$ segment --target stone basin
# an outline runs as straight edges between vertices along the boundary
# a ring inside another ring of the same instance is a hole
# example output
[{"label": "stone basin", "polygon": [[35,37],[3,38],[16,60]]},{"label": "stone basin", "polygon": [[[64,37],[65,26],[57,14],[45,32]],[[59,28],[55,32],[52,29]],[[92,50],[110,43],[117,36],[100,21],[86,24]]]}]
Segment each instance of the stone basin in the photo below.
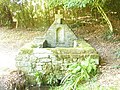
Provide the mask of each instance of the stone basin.
[{"label": "stone basin", "polygon": [[69,65],[72,63],[78,62],[79,63],[85,59],[85,58],[89,57],[95,61],[97,65],[98,63],[99,65],[99,56],[95,49],[92,46],[82,39],[81,39],[77,40],[78,45],[77,46],[77,47],[64,48],[64,47],[48,48],[43,48],[33,47],[35,43],[34,44],[32,43],[26,44],[29,46],[26,46],[26,45],[21,48],[18,55],[16,57],[16,65],[18,68],[23,70],[30,74],[33,73],[35,73],[37,71],[44,70],[44,65],[50,65],[52,64],[57,66],[59,63],[60,67],[60,72],[63,69],[64,72],[68,66]]}]

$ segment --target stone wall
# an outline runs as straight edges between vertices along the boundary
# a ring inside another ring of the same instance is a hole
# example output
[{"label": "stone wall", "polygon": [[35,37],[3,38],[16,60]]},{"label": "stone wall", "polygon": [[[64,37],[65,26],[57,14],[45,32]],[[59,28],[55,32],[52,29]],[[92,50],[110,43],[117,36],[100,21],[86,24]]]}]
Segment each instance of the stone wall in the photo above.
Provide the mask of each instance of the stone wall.
[{"label": "stone wall", "polygon": [[97,65],[98,63],[99,65],[99,56],[95,49],[90,46],[92,45],[90,45],[83,40],[78,40],[77,43],[77,47],[73,48],[39,48],[39,46],[37,47],[31,47],[34,46],[33,43],[29,43],[28,47],[26,49],[26,46],[21,48],[18,55],[17,54],[16,61],[16,66],[20,69],[25,71],[29,74],[33,74],[37,71],[42,71],[40,72],[47,73],[54,72],[58,74],[58,78],[62,77],[63,76],[64,76],[66,70],[69,65],[75,63],[73,62],[77,62],[79,63],[86,58],[90,57],[92,60],[93,58]]}]

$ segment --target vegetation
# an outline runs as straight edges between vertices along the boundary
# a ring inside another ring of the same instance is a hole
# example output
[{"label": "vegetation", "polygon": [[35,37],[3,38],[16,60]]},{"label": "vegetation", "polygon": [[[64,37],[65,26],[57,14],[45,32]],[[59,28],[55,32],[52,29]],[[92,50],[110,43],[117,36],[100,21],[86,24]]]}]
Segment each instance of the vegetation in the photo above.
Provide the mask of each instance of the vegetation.
[{"label": "vegetation", "polygon": [[79,8],[86,7],[88,5],[92,6],[90,7],[92,8],[96,8],[98,11],[100,13],[107,23],[109,27],[111,34],[113,32],[113,28],[111,23],[105,12],[102,7],[103,5],[104,7],[105,1],[101,0],[69,0],[71,1],[67,0],[52,0],[52,3],[49,4],[53,6],[51,7],[55,7],[56,5],[56,1],[57,3],[57,5],[63,5],[64,7],[71,8]]},{"label": "vegetation", "polygon": [[[54,20],[54,16],[57,12],[60,9],[64,17],[64,20],[69,24],[71,28],[76,29],[80,28],[81,26],[85,26],[88,24],[92,26],[96,23],[99,25],[107,25],[107,28],[104,34],[104,39],[107,40],[111,40],[112,36],[116,29],[115,25],[117,24],[112,22],[114,21],[112,20],[120,20],[120,0],[0,0],[0,26],[8,26],[6,27],[14,28],[17,23],[19,28],[40,28],[40,30],[45,30]],[[67,66],[67,71],[65,77],[61,77],[57,71],[53,71],[50,69],[55,68],[59,68],[60,66],[53,67],[50,65],[46,66],[47,70],[46,68],[45,74],[44,72],[35,71],[37,72],[33,75],[35,76],[35,80],[39,86],[42,84],[47,84],[51,86],[55,86],[59,85],[61,86],[54,89],[59,90],[86,90],[90,88],[91,82],[95,77],[96,79],[97,71],[97,66],[94,61],[90,56],[89,58],[85,58],[85,60],[80,63],[74,63],[68,67]],[[21,50],[21,53],[26,55],[27,54],[31,54],[33,53],[33,49],[38,47],[37,45],[32,45],[32,50],[26,49]],[[116,90],[116,88],[112,87],[105,88],[101,86],[95,84],[95,90]],[[119,60],[120,57],[120,49],[119,49],[114,52],[114,53]],[[114,68],[120,69],[120,65],[116,65]],[[120,31],[118,27],[117,34],[115,35],[118,35]],[[102,46],[104,46],[104,42],[103,41]],[[90,34],[91,37],[94,34]],[[86,39],[89,40],[89,37]],[[31,65],[34,64],[33,62]],[[79,34],[79,32],[76,33]],[[99,42],[98,47],[100,43]],[[28,58],[30,58],[29,55]]]},{"label": "vegetation", "polygon": [[36,82],[38,85],[39,87],[43,82],[42,83],[43,73],[38,71],[37,70],[35,74]]},{"label": "vegetation", "polygon": [[21,52],[23,54],[32,54],[33,53],[33,49],[22,49]]},{"label": "vegetation", "polygon": [[80,85],[88,81],[94,76],[97,74],[97,65],[96,67],[94,59],[92,59],[89,57],[84,60],[86,61],[82,61],[81,63],[75,63],[69,66],[66,76],[62,79],[61,84],[63,84],[63,88],[62,86],[61,90],[72,90],[70,89],[75,90],[79,90],[76,88],[79,88],[79,84]]},{"label": "vegetation", "polygon": [[[84,16],[86,12],[84,12],[85,10],[90,11],[89,14],[96,13],[97,11],[97,13],[99,12],[108,25],[109,29],[109,30],[112,34],[113,31],[113,28],[111,23],[109,17],[108,17],[106,12],[109,12],[111,9],[110,13],[111,12],[117,12],[118,16],[120,16],[119,10],[119,5],[120,1],[118,0],[114,1],[114,4],[111,5],[115,6],[115,8],[110,8],[110,6],[113,1],[111,0],[33,0],[24,0],[20,1],[12,0],[4,0],[0,1],[0,15],[1,13],[0,20],[0,24],[2,25],[9,26],[13,27],[14,25],[14,19],[17,19],[18,25],[20,27],[27,27],[25,28],[32,27],[45,27],[46,25],[49,26],[54,19],[54,15],[57,11],[59,9],[63,12],[64,16],[65,19],[68,20],[68,18],[74,20],[79,18],[80,16],[78,12],[84,11],[83,12]],[[98,16],[100,14],[96,15]],[[116,6],[114,5],[117,4]]]},{"label": "vegetation", "polygon": [[50,68],[42,71],[44,72],[36,71],[35,75],[37,84],[40,85],[48,85],[54,87],[52,86],[56,87],[54,86],[60,86],[60,88],[58,89],[63,90],[72,90],[70,89],[74,90],[81,87],[79,87],[79,86],[86,83],[87,82],[89,82],[92,78],[96,76],[97,72],[97,66],[95,62],[95,59],[93,59],[90,57],[86,58],[85,60],[80,63],[75,63],[71,65],[69,65],[68,69],[67,67],[66,75],[63,76],[65,77],[61,76],[61,72],[62,71],[58,70],[57,69],[59,65],[55,66],[57,67],[52,67],[54,68],[54,72],[51,67],[52,66],[46,65]]}]

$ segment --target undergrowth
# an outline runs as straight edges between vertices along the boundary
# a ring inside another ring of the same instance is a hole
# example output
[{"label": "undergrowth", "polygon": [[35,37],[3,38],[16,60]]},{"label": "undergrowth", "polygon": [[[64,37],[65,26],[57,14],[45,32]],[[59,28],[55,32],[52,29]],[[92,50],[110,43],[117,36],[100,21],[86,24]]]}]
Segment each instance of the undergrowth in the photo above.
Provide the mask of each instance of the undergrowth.
[{"label": "undergrowth", "polygon": [[95,60],[90,57],[87,58],[83,61],[80,63],[75,63],[69,66],[69,67],[64,78],[63,78],[61,82],[61,86],[58,88],[54,90],[81,90],[79,89],[80,87],[78,86],[83,85],[87,82],[91,80],[91,78],[95,77],[97,73],[97,65],[95,64]]},{"label": "undergrowth", "polygon": [[103,39],[108,41],[108,40],[112,41],[113,39],[113,33],[108,30],[106,30],[103,35]]}]

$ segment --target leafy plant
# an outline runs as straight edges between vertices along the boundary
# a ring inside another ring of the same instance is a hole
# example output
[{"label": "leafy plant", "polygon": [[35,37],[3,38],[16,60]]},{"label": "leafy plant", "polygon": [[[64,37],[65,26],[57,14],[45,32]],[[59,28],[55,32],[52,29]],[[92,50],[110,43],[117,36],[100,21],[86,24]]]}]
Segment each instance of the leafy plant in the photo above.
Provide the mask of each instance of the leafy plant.
[{"label": "leafy plant", "polygon": [[91,8],[96,8],[97,10],[101,15],[106,22],[109,28],[109,30],[112,34],[113,32],[113,27],[108,17],[103,8],[104,5],[107,0],[49,0],[49,5],[48,6],[52,7],[52,8],[57,6],[61,6],[61,5],[65,8],[83,8],[89,6],[93,7]]},{"label": "leafy plant", "polygon": [[35,75],[36,81],[39,86],[42,84],[43,73],[39,71],[36,71]]},{"label": "leafy plant", "polygon": [[[49,67],[44,70],[45,72],[44,76],[46,80],[46,84],[50,85],[51,86],[55,86],[59,85],[62,77],[62,71],[59,70],[61,69],[60,65],[56,64],[58,65],[53,65],[52,63],[52,67],[50,64],[49,66],[47,65]],[[49,69],[48,70],[48,68],[49,68]]]},{"label": "leafy plant", "polygon": [[53,66],[52,69],[50,64],[47,64],[44,68],[43,66],[43,70],[37,71],[35,72],[37,73],[33,73],[33,75],[36,79],[36,83],[40,86],[41,84],[44,85],[57,86],[59,85],[62,77],[61,75],[61,71],[56,68],[60,66]]},{"label": "leafy plant", "polygon": [[58,79],[56,75],[54,73],[50,73],[50,75],[48,75],[47,80],[47,84],[52,85],[52,86],[57,84],[55,83],[58,83]]},{"label": "leafy plant", "polygon": [[95,60],[90,58],[91,57],[89,57],[84,60],[86,61],[82,61],[81,63],[75,63],[69,66],[68,70],[66,75],[62,80],[63,87],[61,87],[65,90],[72,90],[70,89],[76,90],[77,86],[89,80],[94,76],[96,75],[97,71],[97,67],[95,63]]}]

